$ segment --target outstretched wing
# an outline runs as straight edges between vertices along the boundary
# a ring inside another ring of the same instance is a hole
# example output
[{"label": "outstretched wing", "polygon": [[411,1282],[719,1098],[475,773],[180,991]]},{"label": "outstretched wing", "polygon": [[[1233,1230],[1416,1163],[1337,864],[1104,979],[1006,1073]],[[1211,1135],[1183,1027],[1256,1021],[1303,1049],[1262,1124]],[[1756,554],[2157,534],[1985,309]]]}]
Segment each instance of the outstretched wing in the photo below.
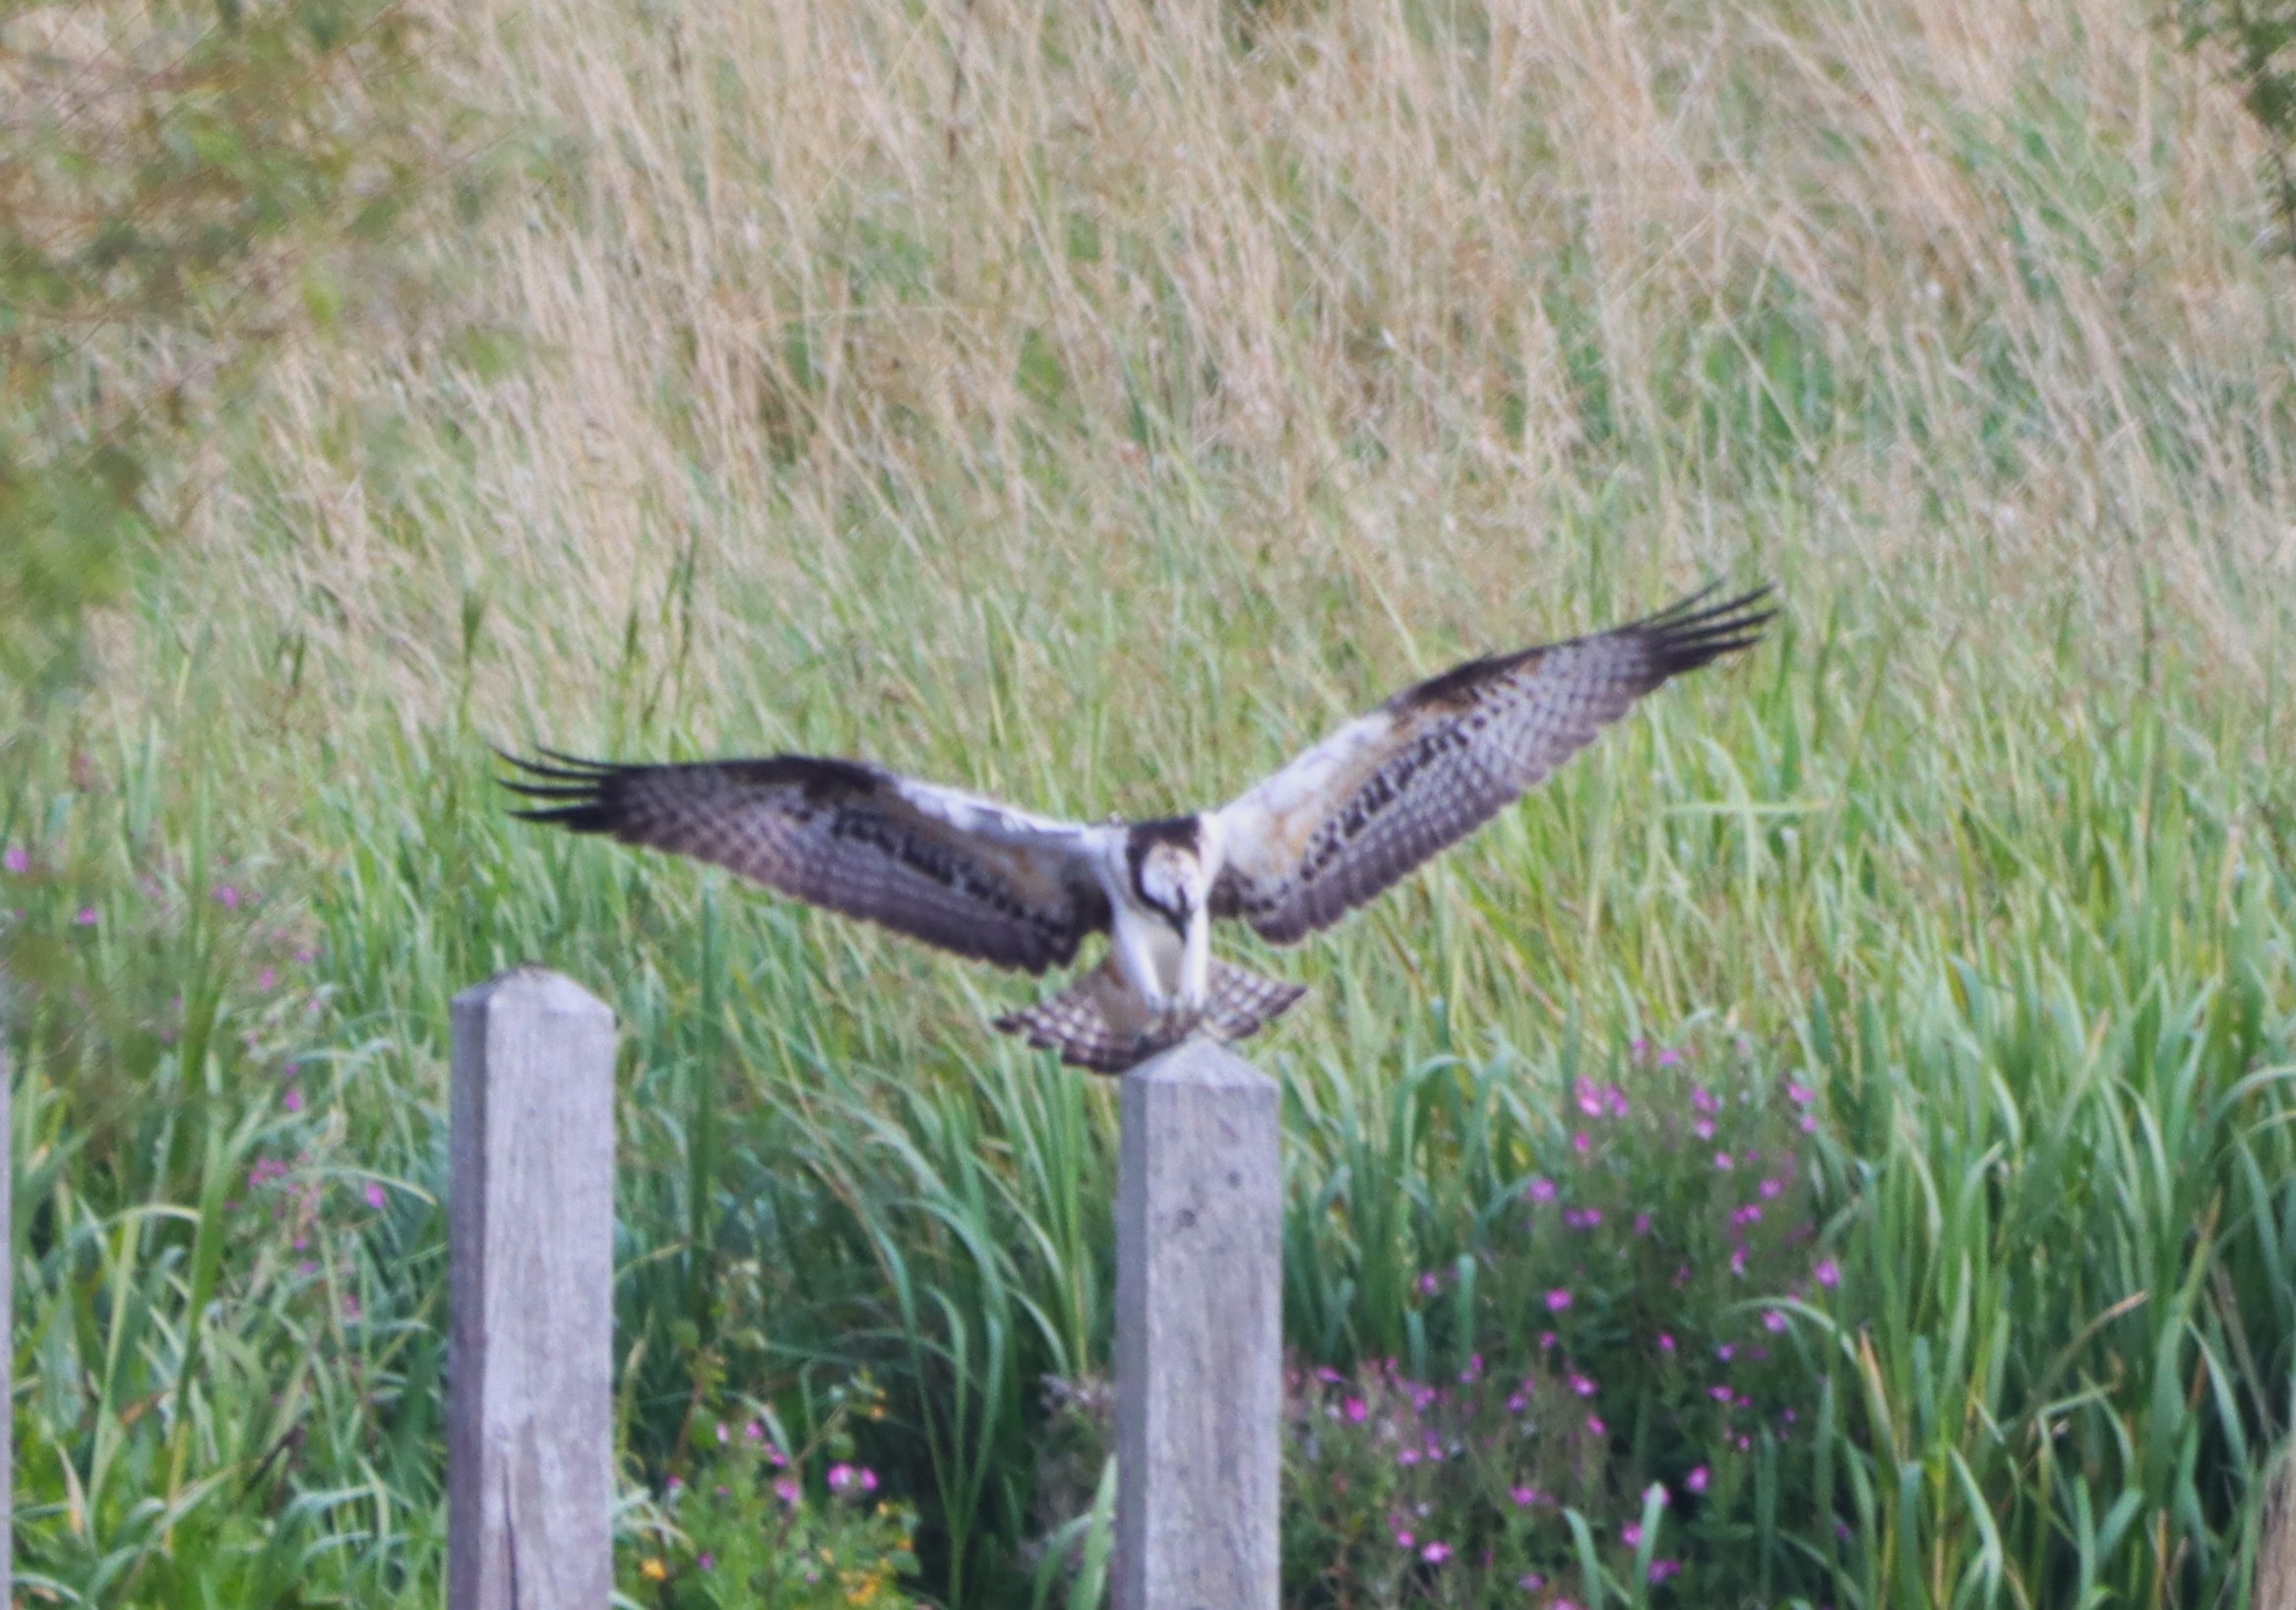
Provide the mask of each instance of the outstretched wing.
[{"label": "outstretched wing", "polygon": [[548,763],[503,757],[525,774],[504,784],[540,805],[518,816],[705,859],[789,895],[889,928],[966,957],[1034,972],[1072,960],[1083,937],[1108,926],[1110,910],[1086,851],[1090,828],[1029,815],[978,796],[919,782],[864,763],[794,755],[675,765],[613,765],[545,753]]},{"label": "outstretched wing", "polygon": [[1768,587],[1708,606],[1711,586],[1662,612],[1599,635],[1468,661],[1399,694],[1345,726],[1220,810],[1227,863],[1213,894],[1214,915],[1240,915],[1271,942],[1291,944],[1374,897],[1425,859],[1468,834],[1586,745],[1600,729],[1669,678],[1753,644],[1775,611],[1763,606]]}]

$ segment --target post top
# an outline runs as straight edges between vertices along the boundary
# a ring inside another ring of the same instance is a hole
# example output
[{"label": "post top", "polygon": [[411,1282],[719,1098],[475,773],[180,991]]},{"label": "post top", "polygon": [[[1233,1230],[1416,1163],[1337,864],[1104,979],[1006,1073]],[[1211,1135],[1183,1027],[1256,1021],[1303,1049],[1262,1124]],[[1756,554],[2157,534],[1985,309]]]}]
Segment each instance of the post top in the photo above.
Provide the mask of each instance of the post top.
[{"label": "post top", "polygon": [[498,1005],[516,1005],[549,1014],[594,1019],[610,1028],[616,1017],[608,1005],[569,977],[531,962],[522,962],[455,995],[451,1005],[456,1014],[490,1011]]},{"label": "post top", "polygon": [[1264,1087],[1274,1089],[1274,1080],[1213,1038],[1200,1032],[1129,1070],[1123,1077],[1124,1084],[1247,1089]]}]

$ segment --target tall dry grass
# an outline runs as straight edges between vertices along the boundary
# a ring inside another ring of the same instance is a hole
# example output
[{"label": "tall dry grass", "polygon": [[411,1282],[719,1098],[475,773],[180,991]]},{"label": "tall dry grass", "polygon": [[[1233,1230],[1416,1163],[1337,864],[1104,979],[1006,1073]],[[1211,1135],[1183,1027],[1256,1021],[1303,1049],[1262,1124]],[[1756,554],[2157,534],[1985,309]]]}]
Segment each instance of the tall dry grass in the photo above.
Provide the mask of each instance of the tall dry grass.
[{"label": "tall dry grass", "polygon": [[[1044,616],[1112,686],[1161,684],[1177,637],[1101,617],[1092,595],[1162,596],[1178,616],[1246,615],[1267,640],[1272,675],[1253,677],[1291,736],[1463,643],[1500,644],[1644,601],[1705,569],[1790,571],[1811,602],[1840,593],[2001,652],[2071,610],[2106,668],[2129,641],[2181,632],[2230,678],[2261,686],[2290,570],[2282,271],[2255,254],[2254,149],[2239,109],[2132,4],[2079,15],[2048,5],[1214,5],[618,6],[557,0],[455,18],[449,58],[531,155],[533,182],[477,230],[441,233],[467,320],[527,351],[495,379],[426,336],[314,356],[286,376],[268,425],[268,475],[210,504],[225,607],[305,641],[340,687],[388,688],[396,713],[437,713],[459,691],[462,596],[494,599],[473,702],[497,729],[532,721],[572,741],[609,680],[596,642],[681,608],[671,579],[694,569],[683,695],[711,738],[856,740],[853,694],[959,741],[985,776],[1000,764],[984,713],[953,694],[991,650],[999,610]],[[810,679],[776,712],[732,708],[716,668],[764,663]],[[1040,642],[1011,668],[1024,707],[1074,690],[1070,655]],[[902,596],[936,601],[891,625],[866,600],[898,573]],[[1271,753],[1205,734],[1229,779]],[[840,670],[809,671],[847,627]]]}]

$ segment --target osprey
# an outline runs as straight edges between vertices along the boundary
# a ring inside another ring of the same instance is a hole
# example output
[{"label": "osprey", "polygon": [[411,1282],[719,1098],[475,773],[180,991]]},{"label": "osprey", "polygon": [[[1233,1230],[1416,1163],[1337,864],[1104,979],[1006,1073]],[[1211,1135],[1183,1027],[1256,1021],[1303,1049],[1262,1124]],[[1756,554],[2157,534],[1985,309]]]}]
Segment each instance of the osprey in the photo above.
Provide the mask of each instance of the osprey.
[{"label": "osprey", "polygon": [[701,858],[795,897],[974,959],[1035,973],[1070,962],[1086,935],[1110,934],[1105,960],[1062,991],[994,1023],[1091,1071],[1118,1073],[1202,1027],[1229,1041],[1246,1037],[1286,1010],[1305,991],[1212,958],[1211,919],[1240,918],[1268,941],[1286,946],[1337,920],[1514,801],[1667,679],[1755,643],[1771,615],[1766,587],[1708,605],[1712,585],[1664,611],[1597,635],[1469,660],[1404,691],[1344,726],[1229,803],[1210,811],[1149,821],[1086,824],[1050,819],[854,760],[793,755],[671,765],[595,764],[544,750],[545,762],[502,757],[526,774],[506,785],[540,804],[517,816]]}]

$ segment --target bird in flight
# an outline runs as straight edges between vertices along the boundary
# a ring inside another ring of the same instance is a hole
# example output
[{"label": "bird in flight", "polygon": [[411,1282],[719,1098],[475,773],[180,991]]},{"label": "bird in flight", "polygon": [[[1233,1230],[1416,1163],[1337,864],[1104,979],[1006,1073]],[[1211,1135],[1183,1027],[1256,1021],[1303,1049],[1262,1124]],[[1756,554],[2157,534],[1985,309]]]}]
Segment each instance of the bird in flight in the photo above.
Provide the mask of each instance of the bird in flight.
[{"label": "bird in flight", "polygon": [[795,755],[666,765],[592,763],[543,750],[540,762],[503,756],[521,774],[505,784],[536,803],[517,816],[703,859],[784,893],[973,959],[1035,973],[1071,962],[1087,935],[1109,933],[1106,959],[1059,992],[997,1020],[993,1025],[1094,1072],[1118,1073],[1200,1029],[1240,1041],[1288,1009],[1305,990],[1211,957],[1211,920],[1240,918],[1270,943],[1289,946],[1360,905],[1513,803],[1666,680],[1755,643],[1773,614],[1767,586],[1714,603],[1712,585],[1663,611],[1596,635],[1468,660],[1392,697],[1218,809],[1153,820],[1088,824],[1050,819],[854,760]]}]

